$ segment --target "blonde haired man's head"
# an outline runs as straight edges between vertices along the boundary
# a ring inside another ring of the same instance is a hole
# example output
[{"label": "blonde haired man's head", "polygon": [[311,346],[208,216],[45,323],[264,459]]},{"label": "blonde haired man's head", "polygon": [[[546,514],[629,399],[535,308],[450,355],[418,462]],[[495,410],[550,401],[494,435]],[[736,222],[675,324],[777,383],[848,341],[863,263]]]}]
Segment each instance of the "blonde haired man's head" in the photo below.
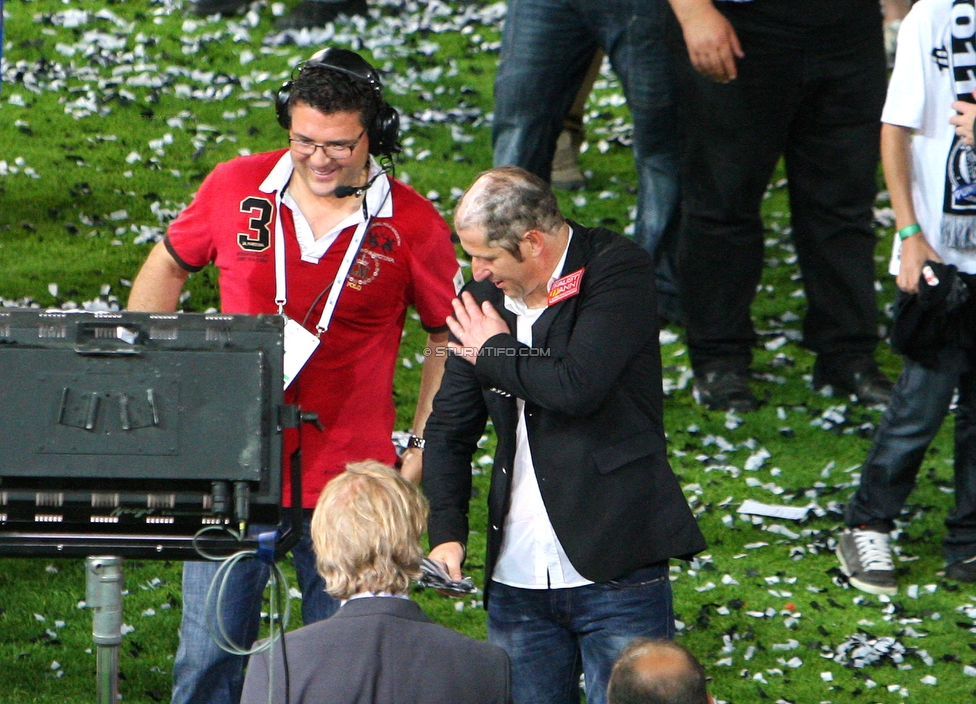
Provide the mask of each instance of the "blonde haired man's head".
[{"label": "blonde haired man's head", "polygon": [[319,498],[311,522],[311,534],[317,558],[317,568],[327,585],[326,590],[333,598],[346,599],[363,592],[407,594],[411,580],[419,577],[423,553],[419,540],[426,527],[428,505],[420,490],[388,466],[376,461],[368,460],[347,465],[346,471],[328,483]]}]

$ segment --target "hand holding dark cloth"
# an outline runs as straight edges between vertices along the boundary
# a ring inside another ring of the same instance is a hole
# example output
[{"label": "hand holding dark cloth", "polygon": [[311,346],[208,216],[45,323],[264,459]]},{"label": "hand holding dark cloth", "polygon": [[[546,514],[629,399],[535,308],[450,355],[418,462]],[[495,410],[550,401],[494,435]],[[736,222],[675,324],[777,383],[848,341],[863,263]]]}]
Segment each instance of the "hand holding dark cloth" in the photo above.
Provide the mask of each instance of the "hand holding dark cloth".
[{"label": "hand holding dark cloth", "polygon": [[927,260],[920,277],[917,294],[901,294],[896,302],[890,342],[895,351],[929,368],[934,368],[938,351],[947,347],[958,348],[972,347],[976,341],[976,298],[971,294],[976,288],[976,276],[959,273],[955,266]]}]

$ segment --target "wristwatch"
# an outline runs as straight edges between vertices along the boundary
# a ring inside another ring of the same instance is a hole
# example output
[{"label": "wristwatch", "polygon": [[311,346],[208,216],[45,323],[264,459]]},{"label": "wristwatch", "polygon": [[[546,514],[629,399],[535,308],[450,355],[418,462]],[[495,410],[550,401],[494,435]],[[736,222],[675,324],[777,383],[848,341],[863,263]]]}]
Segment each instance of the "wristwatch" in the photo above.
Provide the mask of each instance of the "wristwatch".
[{"label": "wristwatch", "polygon": [[421,437],[415,435],[411,435],[408,440],[407,445],[407,449],[414,448],[418,449],[423,451],[425,446],[425,439]]}]

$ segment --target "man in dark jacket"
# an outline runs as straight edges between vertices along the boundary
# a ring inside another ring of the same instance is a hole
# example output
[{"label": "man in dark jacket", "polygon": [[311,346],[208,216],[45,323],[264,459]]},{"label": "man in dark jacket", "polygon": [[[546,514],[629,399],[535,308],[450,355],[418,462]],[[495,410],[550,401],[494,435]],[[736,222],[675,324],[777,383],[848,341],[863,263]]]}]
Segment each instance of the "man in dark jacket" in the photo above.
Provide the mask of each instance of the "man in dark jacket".
[{"label": "man in dark jacket", "polygon": [[489,615],[489,640],[505,648],[512,660],[514,702],[578,702],[579,674],[584,671],[589,704],[604,704],[611,666],[621,648],[635,636],[672,637],[674,630],[668,559],[691,556],[706,546],[666,457],[653,260],[640,246],[610,231],[588,229],[565,221],[547,184],[517,167],[500,167],[482,174],[459,202],[454,226],[472,262],[473,280],[454,302],[454,317],[448,318],[453,352],[426,429],[424,489],[431,503],[429,530],[432,558],[443,560],[458,579],[468,533],[467,511],[471,485],[470,460],[490,415],[498,438],[490,493],[485,592]]}]

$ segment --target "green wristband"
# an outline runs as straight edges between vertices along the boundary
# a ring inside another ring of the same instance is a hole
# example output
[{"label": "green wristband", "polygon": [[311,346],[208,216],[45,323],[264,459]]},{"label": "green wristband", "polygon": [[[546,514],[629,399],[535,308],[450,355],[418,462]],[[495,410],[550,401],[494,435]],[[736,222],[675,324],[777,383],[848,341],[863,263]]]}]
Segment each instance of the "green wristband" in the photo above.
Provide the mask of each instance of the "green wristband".
[{"label": "green wristband", "polygon": [[915,223],[907,226],[899,230],[897,234],[900,240],[904,240],[918,233],[922,230],[919,224]]}]

